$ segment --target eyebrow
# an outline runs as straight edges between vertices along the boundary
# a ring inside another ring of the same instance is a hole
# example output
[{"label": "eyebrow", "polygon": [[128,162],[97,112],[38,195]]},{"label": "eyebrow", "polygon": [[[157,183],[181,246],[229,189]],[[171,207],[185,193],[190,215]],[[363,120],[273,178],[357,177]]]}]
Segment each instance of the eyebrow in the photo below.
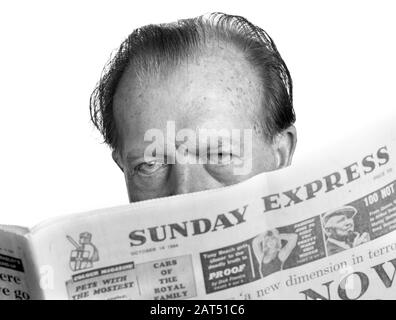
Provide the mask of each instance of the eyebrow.
[{"label": "eyebrow", "polygon": [[[132,150],[127,153],[126,158],[127,163],[132,164],[137,160],[140,159],[144,159],[144,152],[145,148],[143,149],[137,148],[133,148]],[[157,152],[158,151],[154,150],[153,154],[149,156],[151,156],[154,158],[158,156]]]},{"label": "eyebrow", "polygon": [[[206,151],[207,154],[214,150],[219,150],[226,146],[229,151],[234,147],[238,145],[228,136],[206,136],[205,140],[201,142],[198,140],[195,145],[195,150],[199,155],[201,151]],[[126,162],[130,164],[144,157],[144,149],[138,148],[134,148],[126,154]],[[180,142],[176,141],[175,143],[176,151],[184,142]],[[157,156],[156,150],[154,149],[153,157]],[[200,149],[203,143],[205,143],[204,148]],[[164,156],[168,157],[169,155],[165,154]],[[241,146],[244,144],[242,143],[239,145]]]},{"label": "eyebrow", "polygon": [[142,153],[140,152],[141,150],[134,149],[134,150],[128,152],[126,157],[126,161],[129,163],[132,163],[138,159],[142,158],[144,156],[144,152]]}]

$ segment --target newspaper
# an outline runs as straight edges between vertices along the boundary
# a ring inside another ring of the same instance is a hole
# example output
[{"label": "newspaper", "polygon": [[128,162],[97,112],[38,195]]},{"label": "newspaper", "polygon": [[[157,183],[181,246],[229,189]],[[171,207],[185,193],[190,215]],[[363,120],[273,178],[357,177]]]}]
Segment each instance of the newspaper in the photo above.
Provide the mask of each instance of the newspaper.
[{"label": "newspaper", "polygon": [[396,131],[390,123],[381,127],[381,132],[365,133],[333,149],[318,150],[317,155],[306,159],[305,163],[278,171],[261,174],[239,184],[224,188],[177,196],[140,202],[119,207],[65,216],[42,223],[30,230],[19,228],[2,227],[0,233],[0,299],[157,299],[324,299],[328,300],[383,299],[396,299],[395,283],[396,261]]}]

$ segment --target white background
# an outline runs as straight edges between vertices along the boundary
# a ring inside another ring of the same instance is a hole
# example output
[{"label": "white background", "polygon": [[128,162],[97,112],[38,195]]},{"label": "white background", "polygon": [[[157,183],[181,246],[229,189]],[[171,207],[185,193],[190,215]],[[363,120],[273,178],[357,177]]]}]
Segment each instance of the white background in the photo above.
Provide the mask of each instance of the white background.
[{"label": "white background", "polygon": [[0,8],[0,135],[1,139],[0,170],[0,223],[18,224],[32,226],[41,220],[61,214],[76,212],[128,203],[122,174],[112,161],[109,149],[101,143],[101,139],[90,124],[88,104],[90,94],[110,54],[134,28],[150,23],[168,22],[214,11],[221,11],[244,16],[267,31],[275,41],[293,76],[299,142],[294,161],[304,161],[304,155],[310,152],[323,153],[328,145],[340,142],[353,131],[369,126],[374,127],[381,118],[395,117],[394,89],[396,73],[396,7],[392,1],[213,1],[40,1],[1,1]]}]

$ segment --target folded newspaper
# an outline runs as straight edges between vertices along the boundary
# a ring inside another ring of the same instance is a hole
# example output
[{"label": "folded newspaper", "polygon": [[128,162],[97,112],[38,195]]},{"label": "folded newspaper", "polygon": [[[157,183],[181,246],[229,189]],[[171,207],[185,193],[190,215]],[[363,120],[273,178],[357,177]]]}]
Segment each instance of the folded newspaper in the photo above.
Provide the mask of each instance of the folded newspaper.
[{"label": "folded newspaper", "polygon": [[119,207],[60,217],[44,222],[29,230],[21,227],[0,226],[0,299],[32,299],[235,299],[396,299],[396,130],[391,122],[372,134],[365,132],[333,149],[319,150],[302,164],[281,170],[258,175],[244,182],[229,187],[190,194],[140,202]]}]

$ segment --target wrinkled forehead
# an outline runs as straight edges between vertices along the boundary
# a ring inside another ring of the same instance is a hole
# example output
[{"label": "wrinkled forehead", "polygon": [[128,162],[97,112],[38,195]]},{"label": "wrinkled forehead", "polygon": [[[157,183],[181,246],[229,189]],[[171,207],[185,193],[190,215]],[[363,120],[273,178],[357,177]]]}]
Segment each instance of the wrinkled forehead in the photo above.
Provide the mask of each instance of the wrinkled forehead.
[{"label": "wrinkled forehead", "polygon": [[159,70],[158,74],[137,72],[130,66],[121,79],[114,98],[114,114],[121,140],[141,139],[146,131],[153,128],[165,130],[167,121],[174,121],[177,129],[186,128],[193,129],[202,128],[217,129],[221,128],[232,129],[253,128],[257,130],[263,116],[262,103],[262,86],[259,78],[252,67],[239,51],[225,48],[221,48],[205,55],[187,60],[168,70]]}]

